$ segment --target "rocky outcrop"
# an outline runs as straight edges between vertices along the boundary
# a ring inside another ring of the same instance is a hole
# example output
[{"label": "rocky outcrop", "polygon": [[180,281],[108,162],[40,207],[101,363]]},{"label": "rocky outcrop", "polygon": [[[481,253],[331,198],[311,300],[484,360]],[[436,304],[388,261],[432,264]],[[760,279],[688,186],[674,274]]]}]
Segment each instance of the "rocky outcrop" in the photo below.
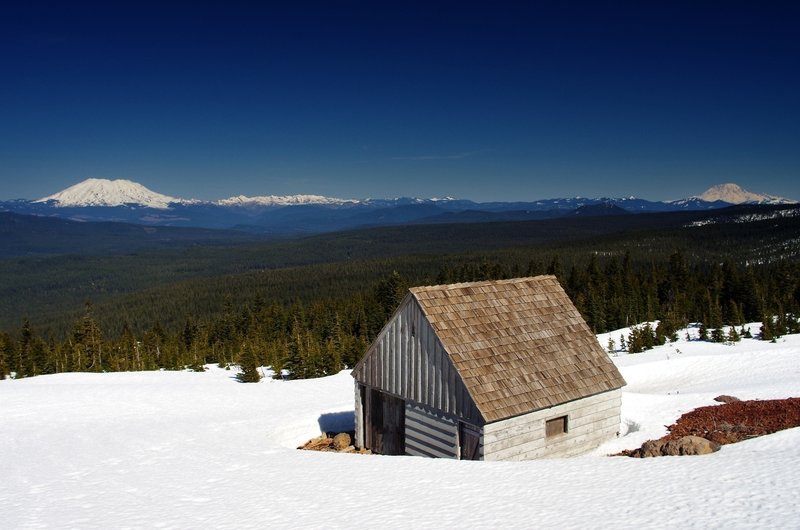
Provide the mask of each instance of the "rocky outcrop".
[{"label": "rocky outcrop", "polygon": [[739,398],[733,396],[727,395],[721,395],[714,398],[714,401],[724,403],[729,403],[741,401]]},{"label": "rocky outcrop", "polygon": [[629,456],[643,458],[661,456],[672,456],[701,455],[713,453],[720,449],[720,445],[716,443],[697,436],[686,436],[676,439],[669,439],[665,438],[645,442],[640,448],[630,452]]}]

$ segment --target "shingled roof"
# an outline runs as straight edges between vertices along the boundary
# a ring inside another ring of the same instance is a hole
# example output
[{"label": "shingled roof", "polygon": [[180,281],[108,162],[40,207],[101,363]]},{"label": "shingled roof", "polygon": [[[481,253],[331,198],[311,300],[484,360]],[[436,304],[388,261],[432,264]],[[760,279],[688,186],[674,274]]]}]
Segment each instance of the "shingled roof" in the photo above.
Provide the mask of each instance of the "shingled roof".
[{"label": "shingled roof", "polygon": [[420,306],[460,375],[468,391],[487,423],[567,402],[625,386],[624,380],[554,276],[539,276],[509,280],[491,281],[411,288],[411,293]]}]

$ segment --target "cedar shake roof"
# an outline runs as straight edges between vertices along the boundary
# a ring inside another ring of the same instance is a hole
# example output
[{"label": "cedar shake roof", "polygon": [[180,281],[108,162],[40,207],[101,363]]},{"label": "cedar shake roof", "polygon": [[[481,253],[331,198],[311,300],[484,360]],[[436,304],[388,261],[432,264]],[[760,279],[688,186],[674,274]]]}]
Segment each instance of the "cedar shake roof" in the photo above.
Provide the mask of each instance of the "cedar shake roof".
[{"label": "cedar shake roof", "polygon": [[624,386],[625,381],[554,276],[539,276],[527,278],[455,284],[410,289],[460,374],[467,389],[487,423],[542,409]]}]

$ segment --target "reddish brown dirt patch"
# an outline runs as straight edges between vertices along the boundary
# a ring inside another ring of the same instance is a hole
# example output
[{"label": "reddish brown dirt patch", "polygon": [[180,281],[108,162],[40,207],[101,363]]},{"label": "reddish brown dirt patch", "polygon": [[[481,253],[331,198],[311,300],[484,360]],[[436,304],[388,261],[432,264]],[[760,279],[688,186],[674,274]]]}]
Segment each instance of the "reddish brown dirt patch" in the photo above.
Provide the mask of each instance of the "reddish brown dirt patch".
[{"label": "reddish brown dirt patch", "polygon": [[[735,401],[719,405],[701,407],[684,414],[672,425],[668,427],[669,434],[658,440],[664,442],[692,435],[701,437],[723,445],[738,442],[743,440],[776,432],[781,430],[800,426],[800,398],[789,398],[777,400],[765,400]],[[642,448],[622,451],[619,455],[626,456],[641,456]]]},{"label": "reddish brown dirt patch", "polygon": [[800,398],[790,398],[778,400],[767,400],[739,401],[713,406],[700,407],[681,416],[675,424],[670,426],[666,439],[674,439],[689,435],[699,436],[723,445],[754,437],[773,433],[785,429],[800,426]]}]

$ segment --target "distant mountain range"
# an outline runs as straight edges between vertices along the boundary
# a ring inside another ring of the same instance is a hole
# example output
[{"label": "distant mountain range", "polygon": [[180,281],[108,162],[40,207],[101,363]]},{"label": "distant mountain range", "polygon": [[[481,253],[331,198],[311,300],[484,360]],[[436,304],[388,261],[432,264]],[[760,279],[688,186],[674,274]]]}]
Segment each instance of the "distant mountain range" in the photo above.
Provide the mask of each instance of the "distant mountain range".
[{"label": "distant mountain range", "polygon": [[428,224],[530,220],[574,216],[602,216],[635,213],[707,210],[739,204],[789,204],[797,201],[774,196],[749,192],[734,184],[714,186],[700,195],[674,201],[650,201],[633,197],[617,198],[568,198],[546,199],[529,202],[497,202],[481,203],[447,197],[438,199],[402,198],[388,199],[343,199],[312,195],[236,197],[214,201],[175,198],[155,192],[138,183],[127,180],[112,180],[91,178],[52,195],[40,199],[0,202],[0,211],[82,221],[111,221],[153,226],[219,228],[258,233],[287,234],[319,233],[361,227],[407,224]]}]

